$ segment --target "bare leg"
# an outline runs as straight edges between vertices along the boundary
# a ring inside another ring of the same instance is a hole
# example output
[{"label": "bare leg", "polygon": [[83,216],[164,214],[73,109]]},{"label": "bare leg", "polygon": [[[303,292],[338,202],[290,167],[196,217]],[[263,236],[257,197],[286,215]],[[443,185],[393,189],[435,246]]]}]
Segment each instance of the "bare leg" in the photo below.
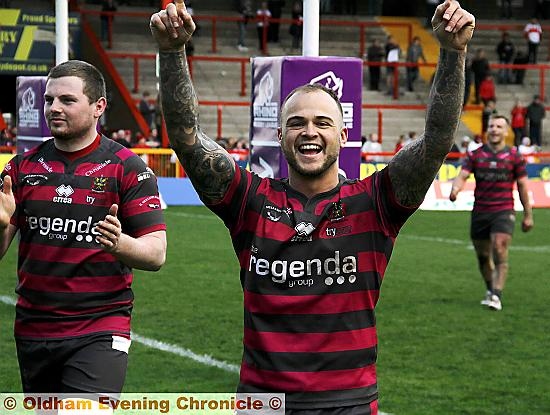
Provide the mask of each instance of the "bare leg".
[{"label": "bare leg", "polygon": [[500,297],[500,293],[504,288],[508,272],[508,252],[512,237],[511,235],[504,233],[495,233],[491,235],[492,252],[496,268],[495,277],[493,281],[493,288]]},{"label": "bare leg", "polygon": [[492,291],[493,287],[493,279],[495,272],[495,264],[493,260],[491,249],[491,240],[487,239],[488,240],[472,240],[477,256],[479,269],[484,280],[486,284],[488,291]]}]

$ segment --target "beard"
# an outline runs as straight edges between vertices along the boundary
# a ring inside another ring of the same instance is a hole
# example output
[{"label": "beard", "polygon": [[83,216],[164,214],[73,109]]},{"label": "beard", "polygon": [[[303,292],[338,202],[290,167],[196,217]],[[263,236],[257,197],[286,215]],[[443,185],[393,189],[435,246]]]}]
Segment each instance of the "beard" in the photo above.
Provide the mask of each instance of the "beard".
[{"label": "beard", "polygon": [[56,127],[52,127],[50,122],[48,126],[53,137],[56,139],[64,141],[68,141],[81,138],[86,135],[89,130],[89,127],[83,127],[75,130],[71,128],[66,123],[62,128]]},{"label": "beard", "polygon": [[328,170],[338,159],[338,154],[329,154],[321,166],[317,168],[313,169],[308,169],[305,167],[300,165],[292,152],[283,151],[288,164],[290,168],[302,176],[307,177],[316,177],[320,176]]}]

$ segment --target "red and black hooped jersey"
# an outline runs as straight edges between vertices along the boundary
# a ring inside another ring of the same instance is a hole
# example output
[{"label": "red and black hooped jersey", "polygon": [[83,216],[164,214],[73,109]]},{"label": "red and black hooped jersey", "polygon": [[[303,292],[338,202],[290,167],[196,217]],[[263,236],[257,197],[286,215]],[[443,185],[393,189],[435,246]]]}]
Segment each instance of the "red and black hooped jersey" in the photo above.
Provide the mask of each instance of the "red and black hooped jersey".
[{"label": "red and black hooped jersey", "polygon": [[462,165],[462,169],[467,172],[473,173],[476,181],[476,185],[474,193],[475,200],[473,210],[479,212],[494,212],[510,210],[514,209],[513,191],[515,182],[519,179],[527,175],[524,158],[519,154],[516,148],[504,147],[501,151],[495,152],[487,145],[484,145],[472,152],[469,152]]},{"label": "red and black hooped jersey", "polygon": [[136,237],[165,228],[155,175],[136,154],[105,137],[101,137],[98,147],[90,153],[71,161],[55,148],[53,140],[49,140],[27,153],[15,156],[6,166],[2,175],[11,175],[17,207],[11,223],[19,229],[18,274],[15,335],[20,338],[35,339],[76,337],[93,333],[114,333],[130,336],[130,318],[133,301],[131,286],[133,276],[130,268],[102,249],[96,241],[95,224],[106,217],[112,204],[119,204],[118,216],[124,233]]},{"label": "red and black hooped jersey", "polygon": [[244,349],[239,388],[239,392],[285,392],[287,408],[303,409],[348,406],[371,402],[377,398],[376,370],[377,340],[374,309],[379,297],[379,291],[398,231],[415,209],[403,207],[396,201],[387,172],[383,170],[361,181],[341,178],[337,188],[309,199],[289,187],[286,181],[261,178],[243,169],[237,169],[234,180],[223,201],[208,207],[221,218],[229,229],[241,269],[240,276],[244,294]]}]

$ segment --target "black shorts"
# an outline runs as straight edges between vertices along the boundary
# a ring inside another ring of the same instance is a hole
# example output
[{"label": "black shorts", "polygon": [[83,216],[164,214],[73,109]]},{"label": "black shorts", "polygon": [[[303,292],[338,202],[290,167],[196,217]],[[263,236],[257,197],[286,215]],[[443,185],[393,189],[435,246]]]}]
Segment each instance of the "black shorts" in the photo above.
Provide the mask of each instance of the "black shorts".
[{"label": "black shorts", "polygon": [[494,233],[505,233],[511,235],[513,235],[515,224],[515,213],[512,209],[507,211],[495,212],[486,213],[488,212],[478,212],[472,211],[471,218],[471,222],[470,235],[472,240],[483,240],[490,239],[490,235]]},{"label": "black shorts", "polygon": [[376,400],[367,404],[354,406],[341,407],[318,409],[308,409],[304,410],[298,409],[285,409],[285,415],[378,415],[378,401]]},{"label": "black shorts", "polygon": [[127,370],[129,340],[120,336],[102,335],[94,335],[85,337],[57,340],[28,340],[16,339],[17,352],[23,389],[24,393],[104,393],[118,398],[122,390]]}]

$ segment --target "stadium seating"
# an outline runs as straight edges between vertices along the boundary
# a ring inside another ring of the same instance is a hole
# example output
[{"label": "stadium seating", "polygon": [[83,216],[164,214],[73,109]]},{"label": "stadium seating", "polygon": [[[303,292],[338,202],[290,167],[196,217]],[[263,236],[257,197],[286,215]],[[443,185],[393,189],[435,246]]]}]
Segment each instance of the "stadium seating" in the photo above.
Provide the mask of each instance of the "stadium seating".
[{"label": "stadium seating", "polygon": [[[193,64],[193,76],[200,101],[233,101],[248,102],[250,91],[250,64],[245,67],[247,89],[245,95],[241,97],[241,65],[235,62],[197,61]],[[195,55],[225,57],[248,57],[261,54],[258,45],[254,21],[249,23],[247,37],[248,52],[241,52],[236,49],[237,25],[233,22],[219,22],[216,26],[216,53],[212,53],[212,24],[210,20],[200,20],[201,31],[194,37]],[[147,15],[153,10],[149,7],[119,6],[119,12],[142,12],[141,16],[126,16],[116,18],[113,27],[113,48],[107,52],[124,52],[154,54],[155,48],[149,32]],[[359,28],[349,25],[323,25],[320,35],[320,55],[359,56]],[[391,151],[398,136],[409,131],[421,132],[424,126],[425,111],[421,110],[383,110],[383,150]],[[117,70],[135,99],[139,99],[142,91],[149,90],[154,97],[157,86],[154,60],[143,59],[139,61],[139,90],[133,91],[134,79],[134,64],[132,59],[112,58]],[[533,95],[539,91],[540,80],[538,70],[529,70],[526,74],[524,86],[516,85],[497,85],[497,109],[507,116],[516,98],[520,98],[525,104],[530,102]],[[429,90],[427,80],[418,80],[415,92],[407,92],[405,86],[405,68],[400,68],[400,79],[402,95],[396,100],[382,92],[363,90],[363,103],[389,105],[426,104]],[[222,135],[228,137],[247,137],[249,128],[249,109],[245,107],[223,107],[223,126]],[[476,30],[470,51],[481,47],[486,50],[491,63],[498,63],[495,50],[501,35],[501,30]],[[238,17],[236,13],[228,11],[228,2],[204,0],[195,4],[195,13],[200,16],[211,15]],[[218,114],[215,106],[204,106],[201,110],[201,123],[208,134],[214,137],[217,133]],[[289,54],[291,40],[288,31],[288,23],[281,23],[281,42],[277,44],[268,43],[268,51],[271,56]],[[517,48],[526,49],[521,29],[524,20],[482,20],[477,24],[517,24],[517,29],[508,30]],[[373,109],[363,110],[363,135],[378,131],[378,111]],[[367,27],[365,37],[368,45],[374,36],[384,41],[387,34],[382,27]],[[477,2],[478,16],[487,17],[495,14],[494,7],[484,6],[485,2]],[[478,132],[471,124],[461,123],[457,136],[472,135]],[[546,61],[550,29],[546,31],[540,51],[540,62]],[[322,19],[374,21],[372,17],[356,17],[328,15]],[[90,20],[99,34],[99,16],[90,16]],[[544,137],[550,137],[550,120],[544,124]],[[84,5],[86,9],[99,10],[98,2]],[[470,118],[480,118],[480,113],[468,111]],[[290,18],[288,4],[283,13],[283,18]],[[364,85],[368,84],[368,75],[365,69]],[[408,44],[404,43],[400,46],[405,53]],[[290,53],[297,54],[301,52],[295,50]]]}]

